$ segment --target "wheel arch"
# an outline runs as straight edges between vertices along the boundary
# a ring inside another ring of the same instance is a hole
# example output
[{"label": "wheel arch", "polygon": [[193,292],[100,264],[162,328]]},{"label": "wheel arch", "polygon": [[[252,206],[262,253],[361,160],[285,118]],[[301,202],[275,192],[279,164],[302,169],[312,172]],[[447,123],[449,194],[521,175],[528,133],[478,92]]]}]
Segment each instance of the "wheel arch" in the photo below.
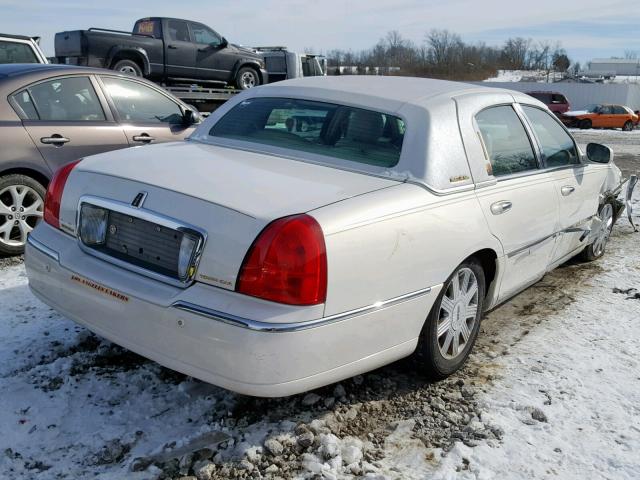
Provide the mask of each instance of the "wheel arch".
[{"label": "wheel arch", "polygon": [[144,76],[148,76],[150,73],[150,63],[147,55],[144,49],[121,46],[113,46],[107,57],[107,61],[105,63],[111,70],[119,60],[131,60],[138,64],[142,71]]},{"label": "wheel arch", "polygon": [[37,181],[41,184],[46,188],[50,180],[49,176],[37,170],[29,168],[20,167],[16,168],[12,168],[4,170],[0,172],[0,177],[1,177],[13,174],[17,174],[27,176]]},{"label": "wheel arch", "polygon": [[461,263],[471,259],[477,259],[481,266],[485,275],[485,300],[486,298],[485,309],[491,307],[497,299],[498,289],[499,270],[498,263],[498,256],[495,250],[491,248],[483,248],[473,253],[464,259]]},{"label": "wheel arch", "polygon": [[239,59],[236,63],[232,72],[232,81],[235,81],[237,75],[240,69],[245,67],[249,67],[255,70],[260,80],[260,84],[262,85],[264,84],[264,80],[261,69],[259,64],[256,60],[248,59]]}]

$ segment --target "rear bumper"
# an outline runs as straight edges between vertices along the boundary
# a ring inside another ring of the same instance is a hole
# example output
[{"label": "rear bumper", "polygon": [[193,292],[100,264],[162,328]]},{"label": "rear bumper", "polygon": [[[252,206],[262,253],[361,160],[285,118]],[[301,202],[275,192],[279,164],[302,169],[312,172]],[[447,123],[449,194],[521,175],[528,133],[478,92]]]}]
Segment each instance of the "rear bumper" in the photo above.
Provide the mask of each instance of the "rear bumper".
[{"label": "rear bumper", "polygon": [[[318,321],[317,308],[282,307],[207,285],[196,284],[186,289],[175,288],[117,267],[82,252],[73,238],[43,223],[31,235],[26,248],[25,262],[31,289],[42,301],[76,322],[85,326],[99,335],[170,368],[233,391],[254,396],[284,396],[316,388],[378,367],[408,355],[415,349],[420,329],[441,287],[428,289],[387,304],[359,311],[328,321]],[[252,319],[240,305],[253,304],[250,308],[257,308]]]}]

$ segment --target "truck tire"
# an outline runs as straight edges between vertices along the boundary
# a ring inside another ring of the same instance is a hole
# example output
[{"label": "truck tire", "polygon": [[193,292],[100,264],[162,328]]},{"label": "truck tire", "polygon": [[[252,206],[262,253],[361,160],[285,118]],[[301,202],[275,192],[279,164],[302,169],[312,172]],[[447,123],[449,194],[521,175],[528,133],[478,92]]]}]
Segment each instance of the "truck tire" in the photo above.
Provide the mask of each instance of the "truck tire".
[{"label": "truck tire", "polygon": [[143,73],[141,67],[133,60],[124,59],[118,61],[112,66],[112,70],[128,75],[138,77],[142,77]]},{"label": "truck tire", "polygon": [[236,87],[241,90],[246,90],[254,87],[260,85],[260,77],[257,71],[250,67],[243,67],[239,69],[236,75],[235,82]]}]

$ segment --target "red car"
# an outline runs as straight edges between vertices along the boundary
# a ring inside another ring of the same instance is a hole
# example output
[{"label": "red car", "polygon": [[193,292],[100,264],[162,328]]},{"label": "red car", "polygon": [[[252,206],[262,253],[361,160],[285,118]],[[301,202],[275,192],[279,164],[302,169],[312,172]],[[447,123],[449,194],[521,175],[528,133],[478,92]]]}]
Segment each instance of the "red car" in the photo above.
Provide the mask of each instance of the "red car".
[{"label": "red car", "polygon": [[570,110],[570,104],[567,98],[562,94],[558,92],[540,91],[534,91],[525,93],[537,99],[546,104],[551,111],[558,116]]}]

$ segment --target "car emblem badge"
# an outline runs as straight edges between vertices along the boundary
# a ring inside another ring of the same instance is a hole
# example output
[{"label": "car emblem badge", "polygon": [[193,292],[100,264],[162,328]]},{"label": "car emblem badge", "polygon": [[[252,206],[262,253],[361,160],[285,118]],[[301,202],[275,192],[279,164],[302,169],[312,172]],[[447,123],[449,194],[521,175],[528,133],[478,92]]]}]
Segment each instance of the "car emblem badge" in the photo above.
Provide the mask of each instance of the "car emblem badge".
[{"label": "car emblem badge", "polygon": [[131,206],[135,208],[141,208],[147,196],[147,192],[139,192],[135,197],[131,203]]}]

